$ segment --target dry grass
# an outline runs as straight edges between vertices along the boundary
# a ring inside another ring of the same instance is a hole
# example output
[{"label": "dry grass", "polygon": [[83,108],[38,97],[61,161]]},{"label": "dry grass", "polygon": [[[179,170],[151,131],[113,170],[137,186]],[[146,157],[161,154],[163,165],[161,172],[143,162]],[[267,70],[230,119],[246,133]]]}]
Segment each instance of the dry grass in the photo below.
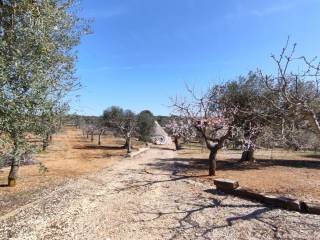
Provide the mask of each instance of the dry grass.
[{"label": "dry grass", "polygon": [[[255,154],[256,163],[240,163],[241,151],[222,150],[218,154],[217,173],[215,178],[226,178],[238,180],[241,186],[245,186],[261,192],[286,195],[301,198],[307,200],[315,200],[320,201],[320,154],[312,152],[298,152],[279,150],[257,150]],[[207,174],[208,163],[207,158],[209,153],[204,149],[194,145],[179,152],[180,159],[182,163],[186,163],[185,171],[197,175],[203,175]],[[205,178],[210,180],[212,178]]]},{"label": "dry grass", "polygon": [[[5,187],[9,170],[9,168],[0,169],[0,183],[2,187],[0,189],[0,214],[5,213],[19,206],[23,205],[36,199],[42,194],[44,194],[43,190],[50,191],[56,187],[69,179],[76,178],[82,175],[92,173],[107,167],[114,161],[123,158],[126,154],[126,150],[121,148],[124,141],[121,139],[108,136],[102,136],[102,146],[97,146],[97,138],[95,137],[92,143],[82,135],[81,131],[71,127],[68,127],[62,132],[53,137],[53,141],[48,150],[35,156],[35,159],[38,160],[48,168],[48,172],[44,174],[40,173],[39,169],[39,165],[27,166],[21,166],[19,173],[19,178],[17,186],[13,188]],[[141,143],[134,141],[133,144],[134,148],[140,147]]]}]

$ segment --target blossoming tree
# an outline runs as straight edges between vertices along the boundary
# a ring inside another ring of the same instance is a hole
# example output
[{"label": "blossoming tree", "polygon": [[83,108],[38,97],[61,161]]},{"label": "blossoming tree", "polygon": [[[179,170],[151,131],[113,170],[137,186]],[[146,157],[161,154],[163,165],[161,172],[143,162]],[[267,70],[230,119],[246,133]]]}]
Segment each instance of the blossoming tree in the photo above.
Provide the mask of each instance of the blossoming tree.
[{"label": "blossoming tree", "polygon": [[191,126],[198,132],[205,142],[210,152],[209,159],[209,175],[212,176],[216,174],[216,158],[218,151],[223,147],[224,143],[232,134],[235,127],[235,119],[236,109],[225,111],[225,109],[221,108],[220,99],[224,92],[224,88],[220,86],[217,86],[210,89],[207,93],[200,97],[196,95],[194,90],[187,88],[191,96],[191,100],[174,98],[172,101],[172,107],[174,112],[178,114],[180,118],[187,119]]},{"label": "blossoming tree", "polygon": [[190,141],[196,137],[196,132],[192,126],[192,122],[188,119],[181,119],[174,117],[172,117],[169,122],[165,126],[168,131],[170,134],[174,139],[175,146],[176,150],[182,149],[179,140],[182,139],[186,142]]}]

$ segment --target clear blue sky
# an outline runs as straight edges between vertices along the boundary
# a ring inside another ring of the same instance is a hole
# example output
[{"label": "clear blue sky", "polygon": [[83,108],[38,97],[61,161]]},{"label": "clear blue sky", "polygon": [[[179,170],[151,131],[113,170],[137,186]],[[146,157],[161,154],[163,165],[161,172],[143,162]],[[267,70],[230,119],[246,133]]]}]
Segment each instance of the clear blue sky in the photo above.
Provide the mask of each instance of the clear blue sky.
[{"label": "clear blue sky", "polygon": [[79,48],[79,61],[77,65],[77,74],[80,78],[83,85],[82,89],[76,93],[81,96],[72,102],[72,112],[89,115],[101,115],[103,110],[109,106],[116,105],[138,112],[147,108],[156,114],[169,114],[168,104],[170,96],[185,95],[185,82],[201,90],[215,83],[235,78],[257,68],[267,71],[273,71],[274,67],[270,57],[271,53],[278,53],[284,45],[289,34],[293,42],[298,42],[298,54],[303,54],[307,56],[320,56],[320,0],[314,0],[130,0],[82,0],[82,16],[96,19],[92,26],[94,34],[84,37]]}]

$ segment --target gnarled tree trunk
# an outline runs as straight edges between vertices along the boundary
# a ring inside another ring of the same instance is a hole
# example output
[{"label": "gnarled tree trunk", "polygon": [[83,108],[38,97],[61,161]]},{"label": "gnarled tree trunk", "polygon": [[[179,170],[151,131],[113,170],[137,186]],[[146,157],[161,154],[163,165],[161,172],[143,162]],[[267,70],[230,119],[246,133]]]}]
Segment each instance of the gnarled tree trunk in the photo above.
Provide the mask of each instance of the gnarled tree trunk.
[{"label": "gnarled tree trunk", "polygon": [[122,147],[123,149],[127,149],[129,144],[127,136],[125,139],[125,143]]},{"label": "gnarled tree trunk", "polygon": [[8,186],[10,187],[14,187],[16,186],[16,182],[18,177],[18,172],[20,165],[20,159],[17,155],[19,146],[18,145],[17,141],[15,141],[14,145],[13,156],[11,164],[11,167],[8,178]]},{"label": "gnarled tree trunk", "polygon": [[216,158],[218,150],[218,149],[217,145],[213,146],[210,146],[209,151],[210,149],[209,162],[209,176],[215,176],[217,164],[216,163]]},{"label": "gnarled tree trunk", "polygon": [[207,147],[210,151],[209,160],[209,176],[215,176],[217,165],[216,159],[219,148],[220,149],[223,147],[224,143],[228,138],[231,134],[232,130],[232,127],[229,127],[227,131],[223,136],[218,139],[217,139],[215,144],[206,137],[204,133],[203,134]]},{"label": "gnarled tree trunk", "polygon": [[98,144],[100,147],[101,143],[101,137],[102,133],[99,133],[98,138]]},{"label": "gnarled tree trunk", "polygon": [[43,144],[42,149],[44,152],[46,150],[49,144],[49,134],[46,134],[46,135],[43,140]]},{"label": "gnarled tree trunk", "polygon": [[8,186],[11,187],[15,187],[16,185],[17,178],[18,176],[18,172],[20,164],[20,162],[19,158],[15,156],[12,160],[11,167],[8,178]]},{"label": "gnarled tree trunk", "polygon": [[317,116],[315,112],[311,110],[307,111],[302,111],[302,115],[303,114],[305,119],[308,120],[309,123],[311,127],[316,133],[318,136],[319,139],[320,137],[320,124]]},{"label": "gnarled tree trunk", "polygon": [[250,149],[243,151],[241,158],[241,161],[248,161],[253,162],[254,160],[254,149]]},{"label": "gnarled tree trunk", "polygon": [[127,151],[127,153],[131,153],[132,151],[131,141],[131,137],[129,136],[127,136],[126,140],[126,144],[125,144]]},{"label": "gnarled tree trunk", "polygon": [[176,151],[181,149],[181,145],[179,143],[179,138],[178,137],[174,137],[174,142]]}]

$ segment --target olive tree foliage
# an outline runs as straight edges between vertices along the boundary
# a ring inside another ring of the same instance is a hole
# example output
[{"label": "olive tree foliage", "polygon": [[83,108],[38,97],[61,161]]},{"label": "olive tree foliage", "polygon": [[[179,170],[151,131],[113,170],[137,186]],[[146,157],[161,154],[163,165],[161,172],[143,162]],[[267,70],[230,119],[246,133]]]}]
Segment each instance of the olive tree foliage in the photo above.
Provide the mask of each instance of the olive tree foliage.
[{"label": "olive tree foliage", "polygon": [[137,132],[141,141],[147,142],[150,141],[150,136],[151,138],[152,131],[155,125],[155,118],[153,114],[148,110],[143,110],[145,111],[140,112],[137,117]]},{"label": "olive tree foliage", "polygon": [[69,117],[69,122],[81,129],[82,131],[83,136],[89,139],[89,135],[90,137],[90,141],[92,142],[94,141],[94,137],[96,134],[97,138],[97,143],[100,147],[101,143],[101,136],[105,134],[109,129],[106,125],[104,120],[103,117],[91,116],[84,116],[72,115],[70,116]]},{"label": "olive tree foliage", "polygon": [[124,137],[126,141],[124,147],[125,148],[126,148],[128,153],[132,152],[131,151],[131,139],[136,132],[137,128],[137,118],[135,114],[130,110],[124,110],[121,108],[116,106],[112,106],[104,111],[103,114],[103,119],[105,123],[106,126],[114,130],[123,137]]},{"label": "olive tree foliage", "polygon": [[320,140],[320,126],[319,119],[317,115],[320,111],[320,94],[319,89],[320,67],[320,63],[316,57],[310,60],[303,56],[301,57],[296,57],[295,54],[297,45],[295,43],[291,48],[289,45],[289,38],[285,46],[282,50],[279,56],[271,55],[276,65],[276,74],[265,75],[260,71],[260,75],[264,82],[266,88],[277,98],[267,99],[270,105],[279,111],[283,113],[282,121],[285,121],[284,125],[290,125],[289,123],[294,119],[301,121],[297,121],[303,124],[302,120],[307,121],[311,129],[318,137]]},{"label": "olive tree foliage", "polygon": [[74,11],[75,2],[71,0],[45,0],[33,1],[11,0],[0,0],[0,112],[1,116],[0,123],[0,132],[7,136],[12,147],[12,164],[8,180],[10,186],[15,185],[20,163],[19,156],[25,152],[28,146],[25,136],[29,133],[38,134],[41,129],[48,131],[44,125],[51,125],[56,117],[57,109],[64,105],[63,100],[67,93],[78,86],[78,81],[74,76],[74,65],[76,57],[73,47],[79,43],[81,35],[87,32],[87,24],[78,17]]},{"label": "olive tree foliage", "polygon": [[[320,133],[319,122],[320,102],[319,87],[320,65],[316,58],[309,60],[305,57],[295,57],[296,43],[290,49],[288,40],[286,44],[279,56],[271,55],[276,65],[276,73],[267,75],[259,71],[249,74],[248,77],[227,83],[227,90],[224,97],[225,107],[237,108],[238,124],[239,122],[238,130],[243,135],[244,145],[243,160],[251,158],[257,141],[263,146],[272,147],[282,147],[296,150],[303,149],[315,149],[318,147]],[[315,141],[315,136],[318,136],[318,141]]]},{"label": "olive tree foliage", "polygon": [[98,117],[100,118],[97,118],[95,125],[93,125],[93,129],[91,137],[91,141],[93,141],[93,134],[95,133],[98,137],[98,144],[100,147],[101,143],[101,136],[105,134],[106,132],[107,130],[108,132],[108,127],[105,126],[105,123],[102,117]]},{"label": "olive tree foliage", "polygon": [[184,142],[188,142],[195,138],[196,136],[196,132],[194,128],[193,127],[191,120],[187,119],[177,118],[179,117],[172,116],[168,123],[165,126],[165,128],[168,132],[174,139],[175,149],[180,151],[181,147],[180,140],[183,140]]},{"label": "olive tree foliage", "polygon": [[226,140],[231,137],[236,126],[236,117],[237,109],[224,109],[221,104],[221,98],[225,91],[224,86],[215,86],[207,91],[208,92],[200,96],[196,95],[194,90],[188,89],[190,96],[189,100],[185,98],[181,99],[176,98],[172,99],[172,107],[175,114],[179,116],[179,118],[190,120],[190,125],[200,134],[210,152],[209,159],[209,176],[215,175],[216,169],[216,157],[218,152],[223,146]]},{"label": "olive tree foliage", "polygon": [[94,135],[96,135],[98,131],[99,133],[100,128],[105,128],[104,123],[102,117],[90,116],[78,116],[76,120],[74,116],[71,116],[71,119],[69,118],[73,124],[76,122],[80,129],[82,129],[82,133],[84,137],[85,135],[88,140],[90,135],[90,137],[92,143],[94,139]]},{"label": "olive tree foliage", "polygon": [[62,126],[64,117],[68,110],[69,110],[69,106],[68,105],[64,103],[65,104],[52,106],[52,108],[38,116],[37,123],[34,133],[42,137],[42,150],[44,151],[48,147],[51,140],[52,135],[59,131]]},{"label": "olive tree foliage", "polygon": [[282,114],[274,108],[268,103],[267,99],[276,101],[277,99],[268,89],[264,87],[264,83],[258,72],[250,72],[246,77],[240,77],[236,80],[225,83],[225,90],[220,100],[222,107],[227,112],[237,109],[237,134],[234,136],[241,139],[243,148],[242,161],[254,161],[254,152],[256,148],[256,142],[259,136],[262,134],[265,127],[275,123],[274,119]]}]

